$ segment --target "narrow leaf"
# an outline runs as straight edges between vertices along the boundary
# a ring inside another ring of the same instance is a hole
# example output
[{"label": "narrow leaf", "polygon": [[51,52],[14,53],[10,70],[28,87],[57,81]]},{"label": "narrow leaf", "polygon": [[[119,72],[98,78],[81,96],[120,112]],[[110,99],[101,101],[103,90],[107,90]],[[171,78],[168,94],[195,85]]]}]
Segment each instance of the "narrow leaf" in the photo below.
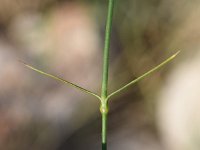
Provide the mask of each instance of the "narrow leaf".
[{"label": "narrow leaf", "polygon": [[176,57],[180,52],[179,50],[178,52],[173,55],[164,61],[160,64],[149,71],[145,73],[139,77],[132,81],[127,84],[119,89],[112,93],[108,96],[108,99],[113,96],[124,90],[130,86],[141,80],[152,73],[159,69],[168,63]]},{"label": "narrow leaf", "polygon": [[22,63],[27,67],[32,70],[44,75],[54,79],[60,81],[73,87],[79,90],[81,90],[81,91],[94,96],[101,100],[101,98],[96,94],[88,90],[77,85],[73,83],[63,79],[59,77],[55,76],[51,74],[49,74],[33,67],[34,66],[29,65],[26,63],[20,60],[18,60]]}]

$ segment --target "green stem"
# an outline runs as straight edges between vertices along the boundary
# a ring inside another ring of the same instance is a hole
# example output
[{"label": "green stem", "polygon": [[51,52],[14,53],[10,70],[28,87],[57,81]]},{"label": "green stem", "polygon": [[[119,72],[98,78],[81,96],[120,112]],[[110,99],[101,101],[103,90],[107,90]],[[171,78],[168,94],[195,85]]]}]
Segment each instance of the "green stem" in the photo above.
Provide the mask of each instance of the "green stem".
[{"label": "green stem", "polygon": [[103,62],[103,73],[102,82],[101,99],[101,105],[100,109],[102,116],[102,150],[107,150],[107,123],[108,105],[107,101],[108,85],[108,81],[109,63],[109,58],[110,42],[111,36],[112,22],[114,6],[114,0],[109,0],[108,8],[108,12],[106,24],[105,39],[104,51]]},{"label": "green stem", "polygon": [[103,60],[103,72],[102,87],[101,96],[102,98],[106,98],[107,96],[108,78],[109,62],[109,57],[110,41],[112,25],[113,12],[114,6],[114,0],[109,0],[108,13],[106,26],[105,37],[104,53]]},{"label": "green stem", "polygon": [[102,150],[107,150],[107,113],[102,113]]},{"label": "green stem", "polygon": [[108,109],[108,100],[106,99],[102,99],[101,102],[100,110],[102,117],[102,150],[107,150],[107,123]]},{"label": "green stem", "polygon": [[109,59],[110,41],[112,25],[112,22],[114,6],[114,0],[109,0],[108,9],[108,14],[106,23],[105,40],[104,50],[103,61],[103,76],[102,81],[101,98],[101,104],[100,111],[102,115],[102,150],[107,150],[107,123],[108,105],[107,101],[108,87],[108,79],[109,63]]}]

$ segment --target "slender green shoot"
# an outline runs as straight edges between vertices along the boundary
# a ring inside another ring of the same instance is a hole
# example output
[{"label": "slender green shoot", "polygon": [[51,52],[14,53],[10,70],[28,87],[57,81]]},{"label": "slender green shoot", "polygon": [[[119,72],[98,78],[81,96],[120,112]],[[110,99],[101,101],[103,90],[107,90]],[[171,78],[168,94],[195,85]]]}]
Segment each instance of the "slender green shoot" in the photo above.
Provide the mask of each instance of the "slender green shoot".
[{"label": "slender green shoot", "polygon": [[110,41],[111,36],[112,22],[114,6],[114,0],[109,0],[108,11],[106,26],[105,35],[104,51],[103,62],[103,72],[102,85],[102,89],[101,96],[102,98],[106,98],[107,97],[108,81],[109,64],[109,57]]},{"label": "slender green shoot", "polygon": [[179,50],[178,52],[177,52],[173,55],[164,61],[160,64],[149,71],[145,73],[139,77],[132,81],[127,84],[114,92],[110,94],[107,98],[109,99],[113,96],[121,92],[129,87],[143,79],[154,72],[161,68],[175,58],[180,52]]},{"label": "slender green shoot", "polygon": [[101,97],[97,94],[79,86],[73,83],[56,76],[42,71],[30,65],[29,65],[22,61],[19,61],[22,63],[27,67],[32,70],[49,77],[62,82],[90,95],[94,96],[99,99],[101,103],[100,107],[100,111],[102,116],[102,150],[107,150],[107,118],[109,110],[108,109],[108,100],[115,95],[123,91],[149,75],[154,72],[156,71],[168,63],[176,57],[180,51],[179,51],[164,61],[160,64],[144,74],[132,81],[127,84],[109,95],[108,94],[108,85],[109,65],[109,57],[110,45],[111,37],[112,23],[114,7],[114,1],[116,0],[108,0],[108,12],[106,24],[104,49],[103,60],[103,69],[102,78]]},{"label": "slender green shoot", "polygon": [[32,70],[44,75],[54,79],[58,81],[60,81],[73,87],[79,90],[81,90],[81,91],[94,96],[100,100],[102,99],[96,94],[95,93],[88,90],[77,85],[73,83],[68,81],[61,78],[48,73],[42,71],[38,69],[37,69],[34,67],[20,60],[19,61],[25,65],[27,67]]},{"label": "slender green shoot", "polygon": [[109,55],[111,36],[112,25],[114,6],[114,0],[109,0],[108,7],[108,11],[106,24],[105,37],[104,49],[103,64],[103,74],[102,83],[101,98],[101,102],[100,111],[102,115],[102,150],[107,150],[107,122],[108,106],[107,99],[108,87],[108,83],[109,65]]}]

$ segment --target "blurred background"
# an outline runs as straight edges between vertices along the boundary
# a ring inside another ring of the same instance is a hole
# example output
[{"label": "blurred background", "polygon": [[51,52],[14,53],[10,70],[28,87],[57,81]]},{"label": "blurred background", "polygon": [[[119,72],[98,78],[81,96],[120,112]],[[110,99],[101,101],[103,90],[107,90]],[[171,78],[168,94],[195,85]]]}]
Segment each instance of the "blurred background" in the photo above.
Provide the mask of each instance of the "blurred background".
[{"label": "blurred background", "polygon": [[[99,111],[99,101],[70,87],[34,72],[24,67],[18,60],[22,60],[46,72],[54,74],[100,94],[104,32],[108,0],[20,0],[0,0],[0,150],[101,150],[101,117]],[[108,150],[200,150],[200,97],[199,93],[200,85],[200,1],[196,0],[124,0],[116,0],[111,46],[110,63],[109,92],[114,91],[158,64],[179,50],[181,50],[180,56],[160,70],[130,88],[125,92],[114,97],[110,103],[110,109],[108,127]]]}]

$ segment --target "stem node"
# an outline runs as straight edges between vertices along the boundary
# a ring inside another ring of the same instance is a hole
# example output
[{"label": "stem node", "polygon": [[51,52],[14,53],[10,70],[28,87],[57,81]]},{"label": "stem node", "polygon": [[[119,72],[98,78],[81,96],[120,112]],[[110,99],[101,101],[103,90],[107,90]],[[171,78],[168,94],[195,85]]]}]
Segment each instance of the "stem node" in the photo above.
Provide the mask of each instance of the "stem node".
[{"label": "stem node", "polygon": [[106,102],[102,102],[100,108],[101,115],[102,114],[108,114],[109,109],[108,106],[107,102],[105,103]]}]

